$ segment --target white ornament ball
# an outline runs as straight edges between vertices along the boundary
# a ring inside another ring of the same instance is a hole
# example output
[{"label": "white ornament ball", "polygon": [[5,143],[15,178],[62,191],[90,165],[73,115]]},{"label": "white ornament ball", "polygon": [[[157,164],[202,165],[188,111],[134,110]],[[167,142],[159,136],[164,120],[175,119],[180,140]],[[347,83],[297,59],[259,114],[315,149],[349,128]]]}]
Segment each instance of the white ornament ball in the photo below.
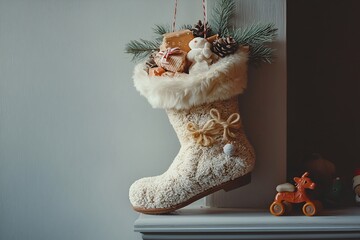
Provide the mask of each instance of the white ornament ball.
[{"label": "white ornament ball", "polygon": [[233,144],[229,143],[227,144],[223,147],[223,149],[224,153],[229,156],[232,156],[235,151],[235,146]]}]

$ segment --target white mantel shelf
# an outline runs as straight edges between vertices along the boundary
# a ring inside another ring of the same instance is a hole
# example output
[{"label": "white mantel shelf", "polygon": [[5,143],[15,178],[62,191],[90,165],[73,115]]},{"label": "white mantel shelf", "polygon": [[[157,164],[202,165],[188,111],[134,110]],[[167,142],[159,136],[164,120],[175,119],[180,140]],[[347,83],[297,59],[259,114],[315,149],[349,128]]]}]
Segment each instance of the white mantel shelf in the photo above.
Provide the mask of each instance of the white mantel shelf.
[{"label": "white mantel shelf", "polygon": [[135,222],[134,231],[142,233],[143,239],[178,239],[202,239],[206,240],[247,239],[360,239],[360,208],[355,207],[346,209],[330,210],[323,211],[320,216],[307,217],[300,214],[277,217],[273,216],[266,210],[232,209],[201,208],[185,209],[179,210],[174,213],[167,215],[149,215],[141,214]]}]

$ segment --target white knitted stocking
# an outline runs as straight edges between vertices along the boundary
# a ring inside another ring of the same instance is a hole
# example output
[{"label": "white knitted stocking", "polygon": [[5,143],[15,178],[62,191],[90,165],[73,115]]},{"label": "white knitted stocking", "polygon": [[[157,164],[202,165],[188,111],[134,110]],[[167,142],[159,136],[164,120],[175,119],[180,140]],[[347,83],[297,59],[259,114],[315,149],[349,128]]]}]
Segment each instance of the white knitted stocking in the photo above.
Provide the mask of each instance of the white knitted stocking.
[{"label": "white knitted stocking", "polygon": [[136,88],[149,102],[153,107],[166,109],[169,119],[175,130],[181,144],[180,151],[167,171],[159,176],[144,178],[137,181],[130,187],[129,198],[135,210],[144,213],[166,213],[180,208],[202,197],[222,189],[227,190],[241,186],[249,182],[250,173],[254,166],[255,159],[253,149],[245,136],[241,122],[238,106],[237,96],[243,92],[247,83],[247,66],[248,48],[241,46],[236,53],[223,58],[211,65],[206,72],[194,74],[179,74],[174,77],[163,76],[157,77],[149,77],[143,64],[139,64],[134,71],[134,83]]},{"label": "white knitted stocking", "polygon": [[[238,112],[238,105],[237,98],[234,97],[228,100],[218,101],[198,106],[185,110],[167,110],[168,117],[178,136],[181,146],[180,151],[167,171],[161,175],[138,180],[130,187],[130,200],[135,210],[147,213],[161,213],[171,211],[197,200],[197,196],[214,188],[232,180],[237,179],[252,171],[255,161],[254,152],[245,135],[241,124],[235,124],[238,128],[229,127],[229,131],[235,136],[224,141],[223,137],[224,127],[219,123],[215,123],[220,130],[209,136],[214,142],[209,146],[203,146],[204,142],[198,143],[200,132],[190,131],[188,127],[189,123],[196,125],[200,128],[213,119],[210,113],[212,111],[217,110],[220,116],[220,121],[226,124],[226,120],[233,114]],[[227,144],[232,147],[225,152],[223,148]]]}]

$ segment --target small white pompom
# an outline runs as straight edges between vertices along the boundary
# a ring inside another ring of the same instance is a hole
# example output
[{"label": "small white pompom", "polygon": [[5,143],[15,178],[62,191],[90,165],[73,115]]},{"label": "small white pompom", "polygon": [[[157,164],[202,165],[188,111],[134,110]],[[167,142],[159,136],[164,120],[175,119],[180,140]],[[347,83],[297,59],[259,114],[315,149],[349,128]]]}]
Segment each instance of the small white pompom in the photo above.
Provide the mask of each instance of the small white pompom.
[{"label": "small white pompom", "polygon": [[229,143],[227,143],[223,148],[224,153],[229,156],[232,156],[235,150],[235,148],[233,144]]}]

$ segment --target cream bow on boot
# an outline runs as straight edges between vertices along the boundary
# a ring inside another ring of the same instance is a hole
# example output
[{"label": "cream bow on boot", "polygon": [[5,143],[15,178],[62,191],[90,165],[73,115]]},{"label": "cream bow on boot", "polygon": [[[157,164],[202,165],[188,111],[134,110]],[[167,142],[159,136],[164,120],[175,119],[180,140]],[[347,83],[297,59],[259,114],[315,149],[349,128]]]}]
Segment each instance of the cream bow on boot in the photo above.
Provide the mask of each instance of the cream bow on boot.
[{"label": "cream bow on boot", "polygon": [[129,197],[134,209],[139,212],[152,214],[167,213],[183,207],[203,197],[222,189],[231,190],[249,183],[255,160],[254,150],[246,138],[240,118],[237,97],[246,88],[247,72],[247,49],[240,48],[237,53],[224,58],[210,66],[210,70],[204,73],[193,76],[184,74],[177,77],[149,77],[141,64],[136,67],[134,75],[135,86],[140,93],[145,96],[153,107],[166,109],[170,121],[175,130],[181,145],[180,151],[167,171],[161,175],[138,180],[130,186]]}]

